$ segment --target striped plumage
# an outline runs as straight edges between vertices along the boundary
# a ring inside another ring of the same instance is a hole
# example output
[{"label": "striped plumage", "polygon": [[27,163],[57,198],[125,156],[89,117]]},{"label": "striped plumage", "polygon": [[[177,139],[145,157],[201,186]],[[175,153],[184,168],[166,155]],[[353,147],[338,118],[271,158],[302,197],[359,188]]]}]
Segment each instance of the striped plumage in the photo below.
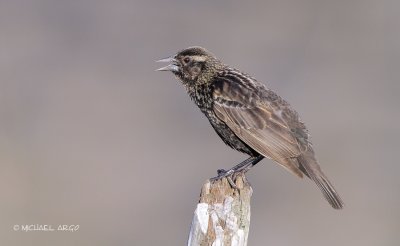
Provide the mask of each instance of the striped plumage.
[{"label": "striped plumage", "polygon": [[[165,71],[172,71],[185,87],[191,98],[206,116],[217,133],[227,145],[250,156],[245,165],[246,167],[254,165],[264,157],[270,158],[300,178],[305,175],[315,182],[333,208],[338,209],[343,208],[343,202],[317,163],[307,129],[297,114],[286,101],[252,77],[228,66],[219,61],[215,56],[203,48],[199,47],[191,47],[181,51],[174,56],[163,60],[172,63],[158,70]],[[234,172],[244,170],[242,167],[229,170]]]}]

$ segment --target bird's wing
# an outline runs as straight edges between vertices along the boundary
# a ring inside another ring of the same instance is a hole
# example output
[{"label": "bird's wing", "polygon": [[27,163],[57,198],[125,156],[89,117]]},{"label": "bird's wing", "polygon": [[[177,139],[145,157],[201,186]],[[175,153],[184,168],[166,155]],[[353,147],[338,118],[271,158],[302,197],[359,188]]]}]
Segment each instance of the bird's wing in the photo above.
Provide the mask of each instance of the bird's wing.
[{"label": "bird's wing", "polygon": [[[288,125],[286,117],[292,117],[286,113],[286,103],[275,94],[261,86],[257,88],[250,88],[248,84],[238,83],[230,79],[216,81],[213,93],[214,103],[213,109],[219,119],[226,123],[231,130],[245,143],[264,156],[274,160],[296,175],[302,178],[302,173],[296,158],[302,153],[302,148],[297,138],[294,130]],[[279,100],[285,104],[280,107],[273,106],[274,100]]]}]

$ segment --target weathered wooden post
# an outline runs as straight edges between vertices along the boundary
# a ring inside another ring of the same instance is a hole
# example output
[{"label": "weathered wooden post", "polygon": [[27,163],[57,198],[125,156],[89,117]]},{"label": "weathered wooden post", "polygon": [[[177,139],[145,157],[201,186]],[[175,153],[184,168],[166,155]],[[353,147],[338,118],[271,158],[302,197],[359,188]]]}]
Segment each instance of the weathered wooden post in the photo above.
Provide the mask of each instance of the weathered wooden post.
[{"label": "weathered wooden post", "polygon": [[213,181],[207,180],[204,184],[201,191],[200,198],[194,213],[188,241],[188,246],[246,246],[249,232],[250,222],[250,202],[252,193],[252,189],[244,174],[240,174],[234,179],[237,189],[232,187],[226,178]]}]

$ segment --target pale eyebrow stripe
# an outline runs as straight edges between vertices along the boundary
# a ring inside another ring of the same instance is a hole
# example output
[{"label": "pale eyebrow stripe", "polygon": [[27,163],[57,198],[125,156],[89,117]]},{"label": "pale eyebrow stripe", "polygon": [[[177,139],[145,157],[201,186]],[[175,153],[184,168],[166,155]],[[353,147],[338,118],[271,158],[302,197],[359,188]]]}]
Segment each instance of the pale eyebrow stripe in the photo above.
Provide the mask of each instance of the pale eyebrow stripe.
[{"label": "pale eyebrow stripe", "polygon": [[206,57],[204,56],[192,56],[192,59],[199,62],[204,62],[206,59]]}]

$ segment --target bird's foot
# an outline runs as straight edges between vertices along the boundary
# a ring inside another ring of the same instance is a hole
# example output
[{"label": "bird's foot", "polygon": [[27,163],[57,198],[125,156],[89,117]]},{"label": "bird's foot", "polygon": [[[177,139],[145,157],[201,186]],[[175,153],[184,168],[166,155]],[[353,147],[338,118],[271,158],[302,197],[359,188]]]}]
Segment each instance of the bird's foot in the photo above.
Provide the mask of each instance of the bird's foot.
[{"label": "bird's foot", "polygon": [[217,171],[218,175],[217,176],[210,179],[212,181],[221,180],[219,179],[226,178],[229,183],[233,189],[238,189],[234,181],[236,178],[236,170],[232,169],[226,170],[222,169],[218,169]]},{"label": "bird's foot", "polygon": [[244,179],[245,178],[244,174],[248,171],[255,165],[265,157],[260,155],[259,156],[251,157],[245,160],[228,170],[220,169],[216,172],[219,174],[215,177],[210,179],[210,181],[214,181],[222,179],[222,178],[226,178],[227,180],[233,188],[238,189],[238,188],[235,183],[236,179],[238,175],[243,175]]}]

